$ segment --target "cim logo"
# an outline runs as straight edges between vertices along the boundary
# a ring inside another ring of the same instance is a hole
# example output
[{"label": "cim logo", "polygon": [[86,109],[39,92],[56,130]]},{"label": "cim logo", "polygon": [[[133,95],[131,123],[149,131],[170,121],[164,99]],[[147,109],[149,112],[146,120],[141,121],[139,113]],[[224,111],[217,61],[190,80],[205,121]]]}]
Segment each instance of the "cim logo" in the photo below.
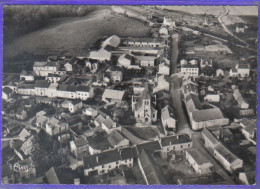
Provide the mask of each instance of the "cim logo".
[{"label": "cim logo", "polygon": [[11,168],[12,169],[16,172],[28,172],[32,170],[32,166],[25,165],[21,165],[17,163],[15,164],[10,166]]}]

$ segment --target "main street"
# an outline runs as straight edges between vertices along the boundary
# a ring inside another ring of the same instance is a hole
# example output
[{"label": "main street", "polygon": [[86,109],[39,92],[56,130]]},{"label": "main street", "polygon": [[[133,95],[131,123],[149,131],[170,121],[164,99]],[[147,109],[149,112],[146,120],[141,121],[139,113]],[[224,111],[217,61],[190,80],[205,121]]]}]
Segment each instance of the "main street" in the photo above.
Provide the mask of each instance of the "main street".
[{"label": "main street", "polygon": [[227,173],[217,161],[217,160],[212,157],[205,148],[201,141],[201,132],[197,131],[197,132],[191,130],[191,128],[189,124],[188,118],[185,113],[185,110],[182,104],[181,85],[181,78],[178,73],[177,67],[177,63],[179,54],[178,46],[179,42],[179,36],[178,34],[174,34],[172,35],[171,52],[170,68],[171,73],[170,82],[170,93],[176,116],[177,122],[178,120],[177,129],[178,133],[185,133],[190,134],[191,137],[193,142],[193,146],[194,148],[199,150],[202,155],[212,163],[213,163],[216,174],[217,173],[225,179],[226,183],[231,185],[235,183],[234,182],[231,176],[227,174]]}]

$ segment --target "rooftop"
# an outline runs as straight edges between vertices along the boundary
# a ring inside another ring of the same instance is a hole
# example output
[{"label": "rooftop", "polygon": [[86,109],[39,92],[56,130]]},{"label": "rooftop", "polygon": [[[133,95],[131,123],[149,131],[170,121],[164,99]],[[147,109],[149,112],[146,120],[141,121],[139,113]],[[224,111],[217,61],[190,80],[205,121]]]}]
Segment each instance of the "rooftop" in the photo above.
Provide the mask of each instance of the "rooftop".
[{"label": "rooftop", "polygon": [[189,153],[191,157],[192,155],[192,158],[196,161],[198,165],[201,165],[205,163],[209,162],[207,158],[201,154],[199,149],[192,148],[194,149],[190,149],[187,151],[188,155]]},{"label": "rooftop", "polygon": [[235,160],[239,159],[238,157],[231,152],[225,147],[220,143],[216,145],[214,149],[226,159],[229,163],[233,163]]},{"label": "rooftop", "polygon": [[50,83],[48,81],[44,80],[38,80],[35,82],[35,86],[33,87],[38,88],[48,88]]},{"label": "rooftop", "polygon": [[120,143],[121,141],[126,140],[120,132],[116,130],[112,131],[114,132],[111,132],[107,139],[108,141],[113,147]]},{"label": "rooftop", "polygon": [[173,145],[178,144],[187,143],[192,142],[192,141],[188,135],[186,134],[182,134],[178,135],[168,136],[161,138],[161,143],[162,147]]},{"label": "rooftop", "polygon": [[104,94],[103,92],[102,98],[105,98],[118,100],[122,100],[125,92],[123,91],[116,90],[110,89],[105,89]]}]

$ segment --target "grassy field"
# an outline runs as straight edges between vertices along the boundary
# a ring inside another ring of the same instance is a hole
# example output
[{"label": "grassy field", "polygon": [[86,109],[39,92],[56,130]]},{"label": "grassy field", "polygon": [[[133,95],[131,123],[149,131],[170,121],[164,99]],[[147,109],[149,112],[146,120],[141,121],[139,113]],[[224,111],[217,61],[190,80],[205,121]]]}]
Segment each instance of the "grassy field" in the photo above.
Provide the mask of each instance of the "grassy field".
[{"label": "grassy field", "polygon": [[140,37],[149,35],[149,26],[139,21],[120,15],[115,15],[109,7],[106,7],[95,11],[84,17],[74,18],[66,18],[56,19],[53,24],[47,27],[20,37],[8,44],[4,44],[4,59],[13,58],[25,53],[36,55],[75,55],[86,55],[89,48],[93,47],[96,42],[105,36],[109,36],[114,34],[123,37],[129,36]]},{"label": "grassy field", "polygon": [[[217,16],[218,16],[226,11],[225,10],[223,6],[161,6],[162,8],[170,10],[180,11],[189,13],[194,14],[209,14]],[[245,16],[252,15],[257,16],[258,12],[258,10],[257,6],[228,6],[228,7],[230,11],[230,15],[241,15]]]}]

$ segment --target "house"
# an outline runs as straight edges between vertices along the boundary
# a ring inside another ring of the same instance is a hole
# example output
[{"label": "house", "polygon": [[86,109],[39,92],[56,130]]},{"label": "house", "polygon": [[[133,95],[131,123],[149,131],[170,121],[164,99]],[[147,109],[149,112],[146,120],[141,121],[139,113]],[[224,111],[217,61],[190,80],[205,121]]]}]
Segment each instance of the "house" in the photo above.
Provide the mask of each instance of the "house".
[{"label": "house", "polygon": [[176,128],[176,121],[174,109],[168,105],[166,105],[161,111],[161,118],[162,124],[165,129],[167,128],[169,129],[173,129],[173,130],[175,133],[177,129]]},{"label": "house", "polygon": [[205,101],[212,102],[219,102],[220,100],[220,95],[218,94],[209,94],[211,93],[207,94],[206,95],[204,98]]},{"label": "house", "polygon": [[135,157],[139,157],[142,151],[144,150],[149,153],[152,153],[161,152],[162,148],[162,147],[159,141],[157,140],[154,141],[144,142],[136,145],[133,152],[134,152]]},{"label": "house", "polygon": [[181,61],[181,74],[183,77],[194,76],[192,77],[197,77],[199,74],[199,68],[196,61],[194,60],[192,60],[188,63],[183,63],[185,62]]},{"label": "house", "polygon": [[115,130],[113,131],[109,134],[109,135],[107,139],[110,145],[114,148],[122,147],[126,147],[129,146],[129,140],[122,135],[119,131]]},{"label": "house", "polygon": [[133,165],[133,160],[134,156],[133,155],[132,148],[130,147],[126,147],[128,148],[116,149],[107,151],[92,155],[83,157],[83,162],[84,176],[88,176],[94,174],[92,173],[96,173],[100,175],[108,172],[123,165],[125,165],[128,167],[132,167]]},{"label": "house", "polygon": [[225,118],[222,113],[220,109],[216,107],[209,105],[207,106],[211,106],[206,109],[204,108],[199,99],[197,95],[193,94],[188,94],[184,99],[184,103],[185,103],[188,114],[192,128],[193,130],[197,130],[202,128],[211,126],[216,125],[228,125],[229,123],[229,119]]},{"label": "house", "polygon": [[101,153],[101,152],[109,150],[110,148],[109,142],[107,140],[107,133],[105,132],[101,132],[99,133],[95,133],[94,135],[87,137],[89,152],[91,155]]},{"label": "house", "polygon": [[214,157],[214,158],[218,160],[221,165],[228,171],[231,173],[234,171],[243,167],[243,160],[240,159],[219,142],[207,128],[204,128],[202,131],[202,139],[206,148],[209,150]]},{"label": "house", "polygon": [[68,72],[72,72],[73,71],[73,67],[71,63],[69,62],[68,62],[64,64],[65,70]]},{"label": "house", "polygon": [[39,76],[46,77],[50,73],[54,74],[55,73],[59,70],[60,66],[60,64],[55,62],[35,62],[33,66],[33,70],[36,75]]},{"label": "house", "polygon": [[106,116],[106,118],[102,120],[101,127],[101,128],[107,132],[108,134],[112,132],[117,125],[116,126],[116,122],[115,122],[108,116]]},{"label": "house", "polygon": [[54,117],[53,117],[47,121],[45,126],[45,130],[50,136],[54,136],[62,133],[68,130],[69,128],[68,124],[67,123],[63,123],[58,120]]},{"label": "house", "polygon": [[168,32],[169,33],[167,28],[165,27],[161,27],[159,30],[160,37],[161,36],[168,36]]},{"label": "house", "polygon": [[217,69],[216,71],[216,75],[217,77],[222,76],[224,76],[224,71],[221,69]]},{"label": "house", "polygon": [[238,77],[243,77],[241,78],[249,77],[250,75],[250,64],[236,64],[235,70],[236,69],[237,69],[238,75]]},{"label": "house", "polygon": [[188,149],[192,148],[193,143],[189,135],[185,134],[177,134],[179,135],[174,135],[170,136],[162,137],[160,141],[162,149],[161,152],[162,157],[167,157],[171,151],[179,152],[183,152]]},{"label": "house", "polygon": [[85,114],[89,116],[96,117],[98,114],[97,110],[94,109],[90,107],[88,108],[87,108],[82,112]]},{"label": "house", "polygon": [[112,82],[113,83],[117,83],[122,81],[123,79],[123,72],[121,71],[110,71],[109,74],[110,75],[110,79]]},{"label": "house", "polygon": [[214,156],[219,162],[227,171],[231,173],[237,170],[242,168],[243,166],[243,160],[240,159],[221,144],[219,143],[214,147],[213,152]]},{"label": "house", "polygon": [[76,97],[77,99],[86,100],[89,98],[93,98],[94,96],[94,89],[91,87],[80,85],[78,87],[77,85],[76,92]]},{"label": "house", "polygon": [[77,158],[75,159],[81,159],[88,149],[87,142],[86,138],[82,137],[83,138],[78,138],[72,141],[70,141],[70,145],[71,153],[75,155],[74,156]]},{"label": "house", "polygon": [[37,80],[35,83],[34,87],[35,89],[35,94],[38,96],[47,96],[48,88],[50,84],[48,81],[44,80]]},{"label": "house", "polygon": [[32,180],[36,178],[36,167],[34,162],[30,156],[29,158],[22,160],[19,161],[14,164],[13,167],[15,167],[16,171],[18,171],[19,176],[22,180],[22,182],[30,182],[28,181]]},{"label": "house", "polygon": [[75,173],[70,169],[68,168],[63,168],[51,167],[45,174],[45,176],[47,180],[48,184],[74,184]]},{"label": "house", "polygon": [[22,72],[20,74],[20,80],[29,81],[34,81],[34,76],[26,71],[27,70],[22,70]]},{"label": "house", "polygon": [[249,107],[249,103],[244,99],[239,90],[240,89],[235,89],[233,95],[234,97],[237,101],[241,109],[248,109]]},{"label": "house", "polygon": [[149,90],[148,85],[146,82],[145,88],[140,95],[136,96],[132,96],[132,111],[133,111],[137,122],[140,122],[144,124],[151,125],[151,123],[157,121],[157,111],[154,104],[151,101],[150,93]]},{"label": "house", "polygon": [[140,69],[140,68],[139,64],[135,63],[134,60],[134,56],[130,54],[123,54],[118,58],[117,63],[117,64],[119,67],[123,67],[129,69]]},{"label": "house", "polygon": [[147,152],[146,150],[142,150],[139,157],[138,158],[138,164],[144,179],[146,184],[149,185],[157,185],[166,184],[166,183],[163,177],[158,171],[158,170],[155,166],[156,162],[155,161],[152,157],[151,153]]},{"label": "house", "polygon": [[186,153],[186,158],[189,163],[193,168],[197,174],[201,175],[205,174],[209,174],[212,173],[211,169],[213,166],[213,164],[204,156],[201,153],[198,149],[192,148],[194,149],[187,150]]},{"label": "house", "polygon": [[24,129],[20,132],[19,137],[20,140],[24,141],[32,134],[24,128],[22,128]]},{"label": "house", "polygon": [[71,101],[69,104],[69,111],[72,113],[74,113],[80,110],[83,106],[82,101],[80,100],[73,100],[75,101]]},{"label": "house", "polygon": [[184,79],[182,85],[181,91],[182,89],[182,93],[184,97],[184,99],[187,95],[191,94],[198,95],[198,87],[197,83],[190,82],[190,83],[185,84],[185,83]]},{"label": "house", "polygon": [[155,86],[154,90],[153,88],[153,93],[157,93],[159,91],[166,90],[164,91],[169,91],[170,84],[169,83],[169,77],[165,75],[161,75],[159,76],[157,75]]},{"label": "house", "polygon": [[214,147],[220,143],[207,128],[203,128],[202,132],[201,132],[203,143],[204,141],[204,146],[207,148],[213,149]]},{"label": "house", "polygon": [[57,89],[59,84],[57,83],[51,83],[48,88],[47,91],[47,97],[52,98],[56,98],[57,96]]},{"label": "house", "polygon": [[118,36],[114,35],[112,35],[112,36],[108,38],[102,43],[101,47],[103,48],[107,46],[108,45],[114,47],[118,47],[120,45],[121,41],[121,40]]},{"label": "house", "polygon": [[39,117],[36,119],[36,126],[40,128],[44,128],[46,123],[47,123],[47,122],[49,118],[44,115]]},{"label": "house", "polygon": [[125,93],[126,92],[117,90],[109,89],[105,89],[105,90],[102,96],[102,101],[107,102],[121,102],[123,99]]},{"label": "house", "polygon": [[126,38],[121,41],[123,41],[123,45],[137,47],[162,47],[164,44],[164,39],[162,38]]},{"label": "house", "polygon": [[240,172],[238,176],[239,181],[244,185],[255,185],[256,181],[256,170],[254,170],[250,171]]},{"label": "house", "polygon": [[135,63],[140,65],[140,67],[154,67],[155,65],[155,63],[157,59],[157,57],[153,56],[134,56],[134,59]]},{"label": "house", "polygon": [[232,133],[229,128],[223,128],[225,129],[220,129],[220,133],[219,137],[222,141],[226,142],[230,142],[233,141],[234,137]]},{"label": "house", "polygon": [[169,65],[164,62],[160,64],[159,65],[159,70],[157,74],[168,75],[170,75],[170,69]]},{"label": "house", "polygon": [[96,60],[103,62],[103,61],[107,61],[111,60],[111,56],[112,56],[111,52],[109,52],[102,50],[104,51],[91,51],[88,57],[89,59]]},{"label": "house", "polygon": [[229,75],[231,76],[229,77],[238,77],[238,70],[235,68],[231,68],[230,71]]},{"label": "house", "polygon": [[176,23],[175,22],[172,18],[168,17],[164,17],[163,24],[164,25],[170,28],[172,28],[176,27]]},{"label": "house", "polygon": [[11,98],[12,94],[14,93],[13,90],[8,87],[4,87],[2,90],[2,98],[3,100],[7,100]]},{"label": "house", "polygon": [[201,59],[200,62],[200,68],[202,69],[206,67],[206,66],[211,67],[213,66],[213,63],[211,62],[213,62],[211,58],[210,59],[204,58],[206,59]]},{"label": "house", "polygon": [[76,99],[77,97],[76,92],[77,86],[64,84],[59,84],[57,90],[57,97],[61,98],[72,99]]},{"label": "house", "polygon": [[21,130],[22,126],[21,128],[21,125],[15,122],[11,122],[9,123],[5,126],[6,128],[6,132],[9,134],[13,133],[11,134],[15,135],[18,134]]},{"label": "house", "polygon": [[17,91],[18,94],[25,95],[33,95],[31,96],[35,95],[35,93],[34,84],[27,84],[21,83],[23,84],[18,84]]},{"label": "house", "polygon": [[245,28],[246,28],[244,25],[239,23],[239,24],[236,25],[236,30],[235,28],[236,33],[244,33],[245,32]]},{"label": "house", "polygon": [[256,131],[257,127],[256,124],[256,120],[254,119],[250,120],[250,119],[245,118],[241,120],[240,123],[242,134],[250,141],[255,145],[256,145]]}]

